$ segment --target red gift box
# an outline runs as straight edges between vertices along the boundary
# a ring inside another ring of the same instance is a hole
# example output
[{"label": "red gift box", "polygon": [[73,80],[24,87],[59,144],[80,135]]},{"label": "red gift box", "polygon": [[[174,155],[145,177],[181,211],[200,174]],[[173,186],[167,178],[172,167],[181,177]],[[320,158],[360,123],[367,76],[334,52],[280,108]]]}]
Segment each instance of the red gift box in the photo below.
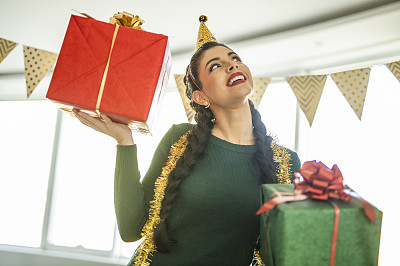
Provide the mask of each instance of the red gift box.
[{"label": "red gift box", "polygon": [[100,113],[108,115],[112,120],[128,125],[132,130],[144,133],[149,133],[152,122],[156,114],[169,78],[171,66],[171,57],[167,36],[103,22],[90,18],[86,18],[72,15],[68,27],[48,91],[46,97],[57,104],[63,110],[71,112],[73,107],[83,110],[94,116]]}]

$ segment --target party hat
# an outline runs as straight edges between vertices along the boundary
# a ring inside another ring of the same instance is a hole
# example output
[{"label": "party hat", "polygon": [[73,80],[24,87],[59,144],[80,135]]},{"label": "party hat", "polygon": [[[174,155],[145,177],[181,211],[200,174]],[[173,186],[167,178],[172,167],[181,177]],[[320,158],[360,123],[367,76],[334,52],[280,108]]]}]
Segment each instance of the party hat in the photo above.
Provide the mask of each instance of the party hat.
[{"label": "party hat", "polygon": [[204,43],[209,42],[218,42],[211,32],[210,31],[205,24],[206,21],[208,20],[206,16],[205,15],[201,15],[199,18],[200,24],[196,46],[196,52]]}]

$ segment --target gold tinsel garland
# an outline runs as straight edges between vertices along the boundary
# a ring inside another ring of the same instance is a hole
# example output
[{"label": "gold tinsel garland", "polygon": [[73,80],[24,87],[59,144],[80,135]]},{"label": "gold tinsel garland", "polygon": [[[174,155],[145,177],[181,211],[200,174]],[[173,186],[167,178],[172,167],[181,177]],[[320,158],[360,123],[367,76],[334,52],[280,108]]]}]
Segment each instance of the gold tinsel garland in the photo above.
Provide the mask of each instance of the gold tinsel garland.
[{"label": "gold tinsel garland", "polygon": [[256,266],[265,266],[265,264],[263,262],[259,253],[259,250],[256,250],[254,253],[254,258],[253,258],[256,263]]},{"label": "gold tinsel garland", "polygon": [[278,183],[279,184],[292,184],[291,177],[293,174],[290,168],[291,164],[289,163],[290,159],[290,155],[284,147],[280,146],[273,142],[271,142],[271,147],[273,151],[273,161],[278,164],[276,171],[276,175]]},{"label": "gold tinsel garland", "polygon": [[149,217],[147,221],[142,230],[142,236],[146,238],[144,240],[138,249],[137,253],[134,260],[134,265],[150,265],[151,261],[150,257],[155,250],[156,252],[156,247],[153,238],[154,230],[160,222],[160,218],[161,204],[165,194],[165,190],[167,186],[168,182],[168,177],[171,172],[175,167],[177,162],[184,152],[187,146],[188,142],[187,138],[192,131],[189,131],[184,135],[176,142],[172,145],[166,164],[163,168],[160,176],[156,179],[153,199],[150,203]]}]

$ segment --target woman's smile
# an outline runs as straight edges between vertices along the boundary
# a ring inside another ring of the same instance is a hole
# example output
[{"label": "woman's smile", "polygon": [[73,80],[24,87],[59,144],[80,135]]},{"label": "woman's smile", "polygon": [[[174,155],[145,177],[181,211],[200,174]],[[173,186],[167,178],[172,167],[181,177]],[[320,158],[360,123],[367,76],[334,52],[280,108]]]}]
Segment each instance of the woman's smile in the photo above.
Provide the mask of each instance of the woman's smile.
[{"label": "woman's smile", "polygon": [[226,86],[230,87],[238,85],[243,83],[247,80],[245,76],[242,72],[237,72],[233,74],[228,78],[226,85]]}]

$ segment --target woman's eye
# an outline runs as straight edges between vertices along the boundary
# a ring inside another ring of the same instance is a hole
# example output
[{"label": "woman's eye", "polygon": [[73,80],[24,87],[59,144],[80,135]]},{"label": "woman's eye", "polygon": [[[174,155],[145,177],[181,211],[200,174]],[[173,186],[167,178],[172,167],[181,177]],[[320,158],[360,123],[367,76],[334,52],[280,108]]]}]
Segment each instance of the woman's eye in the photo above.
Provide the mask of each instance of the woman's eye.
[{"label": "woman's eye", "polygon": [[236,61],[241,62],[241,60],[238,56],[234,56],[233,59],[233,61]]},{"label": "woman's eye", "polygon": [[218,64],[214,64],[210,66],[209,70],[210,72],[219,67],[219,65]]}]

